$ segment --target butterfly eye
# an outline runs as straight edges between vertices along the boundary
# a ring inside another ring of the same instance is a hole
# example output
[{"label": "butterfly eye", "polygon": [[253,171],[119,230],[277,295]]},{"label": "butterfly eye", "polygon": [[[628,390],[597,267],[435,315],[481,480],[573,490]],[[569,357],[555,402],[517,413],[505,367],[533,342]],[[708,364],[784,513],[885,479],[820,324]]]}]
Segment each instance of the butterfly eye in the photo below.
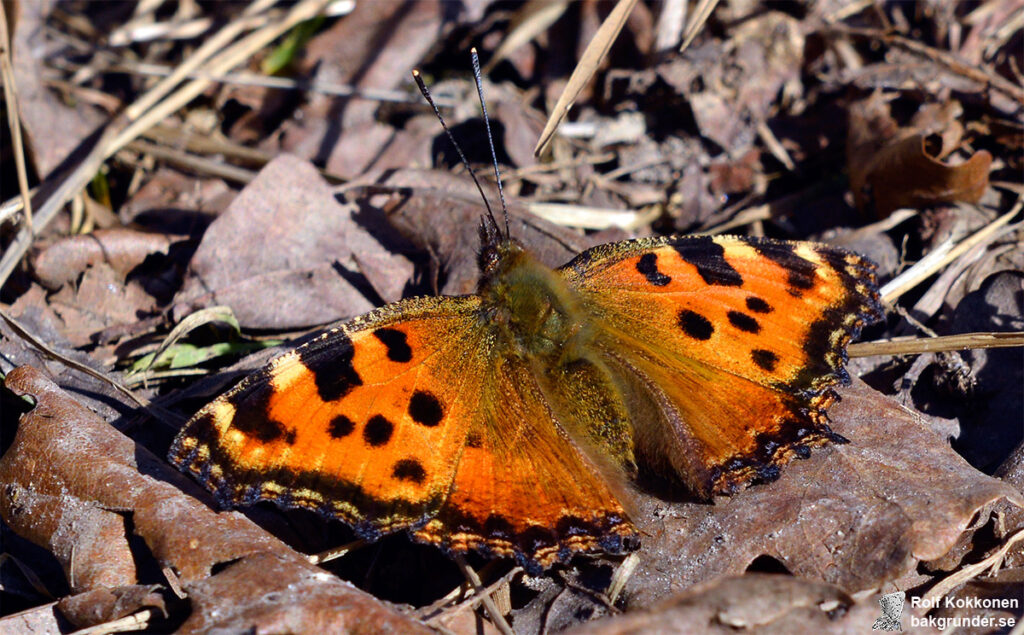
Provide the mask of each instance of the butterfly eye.
[{"label": "butterfly eye", "polygon": [[478,267],[480,272],[483,277],[493,273],[496,269],[500,261],[500,255],[496,244],[484,244],[478,256]]}]

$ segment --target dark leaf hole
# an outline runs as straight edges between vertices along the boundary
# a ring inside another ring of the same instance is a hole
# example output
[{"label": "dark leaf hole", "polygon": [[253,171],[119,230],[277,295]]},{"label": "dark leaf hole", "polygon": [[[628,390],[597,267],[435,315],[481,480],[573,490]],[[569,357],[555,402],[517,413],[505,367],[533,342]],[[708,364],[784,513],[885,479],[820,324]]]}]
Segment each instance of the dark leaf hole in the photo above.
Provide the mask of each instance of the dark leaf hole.
[{"label": "dark leaf hole", "polygon": [[791,573],[782,562],[768,555],[761,555],[754,559],[746,569],[746,573],[757,573],[780,574],[792,575]]},{"label": "dark leaf hole", "polygon": [[216,563],[211,568],[211,576],[214,576],[226,570],[226,569],[240,561],[243,558],[235,558],[233,559]]}]

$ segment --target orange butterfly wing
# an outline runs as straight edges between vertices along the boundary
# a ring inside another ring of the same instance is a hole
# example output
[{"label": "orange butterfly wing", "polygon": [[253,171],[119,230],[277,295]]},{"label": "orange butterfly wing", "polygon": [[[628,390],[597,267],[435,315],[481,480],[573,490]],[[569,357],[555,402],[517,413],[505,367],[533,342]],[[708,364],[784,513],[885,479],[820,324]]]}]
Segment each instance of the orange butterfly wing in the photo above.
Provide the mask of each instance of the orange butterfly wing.
[{"label": "orange butterfly wing", "polygon": [[833,386],[849,381],[844,367],[846,344],[862,325],[880,316],[873,265],[855,254],[824,245],[751,238],[692,236],[628,241],[589,249],[560,270],[580,295],[598,333],[595,343],[623,382],[637,387],[656,404],[660,421],[638,421],[635,436],[640,451],[673,467],[696,494],[727,493],[754,480],[772,480],[780,464],[830,440],[843,440],[828,429],[825,410],[836,398]]},{"label": "orange butterfly wing", "polygon": [[489,554],[503,556],[517,555],[523,564],[547,567],[557,561],[566,561],[573,553],[599,551],[615,553],[634,548],[636,531],[597,463],[579,450],[549,406],[531,369],[515,356],[499,356],[485,372],[492,378],[484,388],[482,419],[488,423],[469,438],[453,484],[452,493],[435,518],[414,534],[421,539],[461,551],[475,548]]},{"label": "orange butterfly wing", "polygon": [[226,507],[270,500],[284,506],[309,508],[342,519],[367,538],[408,527],[418,539],[458,551],[475,549],[500,555],[517,555],[527,566],[546,566],[577,551],[621,550],[621,539],[634,533],[618,501],[589,460],[562,432],[525,367],[506,356],[488,335],[478,296],[409,299],[383,308],[339,327],[280,357],[196,413],[175,440],[168,457],[175,465],[199,479]]}]

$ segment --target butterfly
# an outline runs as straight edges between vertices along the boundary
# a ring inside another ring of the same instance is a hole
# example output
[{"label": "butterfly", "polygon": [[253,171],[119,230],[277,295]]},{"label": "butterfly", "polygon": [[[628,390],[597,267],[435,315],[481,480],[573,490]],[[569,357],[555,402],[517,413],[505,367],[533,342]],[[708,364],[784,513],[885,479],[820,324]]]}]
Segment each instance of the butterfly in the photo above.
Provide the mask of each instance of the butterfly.
[{"label": "butterfly", "polygon": [[837,398],[834,387],[847,381],[845,346],[861,327],[881,316],[873,263],[851,252],[827,245],[760,238],[699,235],[628,240],[588,249],[557,270],[543,265],[488,214],[482,221],[478,287],[474,295],[407,298],[351,320],[278,357],[189,419],[172,444],[168,460],[200,481],[226,507],[271,500],[284,507],[308,508],[343,521],[368,540],[405,529],[417,540],[457,553],[476,551],[495,557],[514,557],[533,573],[583,552],[621,553],[636,548],[638,532],[628,513],[628,482],[640,463],[676,475],[695,495],[705,499],[779,476],[781,466],[816,446],[845,440],[830,430],[826,410]]}]

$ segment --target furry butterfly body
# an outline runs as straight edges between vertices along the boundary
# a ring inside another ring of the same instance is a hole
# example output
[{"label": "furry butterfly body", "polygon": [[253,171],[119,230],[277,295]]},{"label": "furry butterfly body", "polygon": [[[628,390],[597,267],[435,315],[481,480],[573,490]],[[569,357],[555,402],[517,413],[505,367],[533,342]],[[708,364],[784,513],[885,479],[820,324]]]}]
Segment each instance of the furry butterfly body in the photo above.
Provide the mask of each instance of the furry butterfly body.
[{"label": "furry butterfly body", "polygon": [[828,427],[825,411],[836,398],[833,387],[846,381],[844,347],[859,328],[880,315],[872,265],[855,254],[824,245],[749,238],[699,236],[634,240],[600,246],[584,252],[558,270],[537,262],[524,248],[485,222],[476,295],[411,299],[389,305],[332,330],[283,355],[198,412],[176,437],[170,460],[203,483],[225,506],[272,500],[284,506],[310,508],[344,521],[367,539],[405,528],[417,539],[457,552],[476,550],[494,556],[514,556],[534,571],[583,551],[619,552],[635,546],[636,531],[627,513],[627,480],[640,461],[674,473],[697,495],[705,498],[778,476],[780,466],[837,437]]}]

